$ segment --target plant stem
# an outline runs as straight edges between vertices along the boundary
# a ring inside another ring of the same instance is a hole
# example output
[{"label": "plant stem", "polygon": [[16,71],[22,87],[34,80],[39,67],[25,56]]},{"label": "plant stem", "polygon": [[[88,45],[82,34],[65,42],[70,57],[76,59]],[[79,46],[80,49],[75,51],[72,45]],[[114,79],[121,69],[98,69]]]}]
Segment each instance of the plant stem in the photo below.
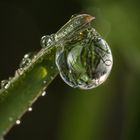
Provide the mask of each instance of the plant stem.
[{"label": "plant stem", "polygon": [[56,68],[55,61],[55,56],[56,48],[60,45],[64,45],[71,41],[76,37],[80,35],[80,32],[84,30],[89,27],[90,23],[90,22],[95,18],[87,14],[80,14],[82,15],[77,15],[77,16],[70,19],[55,35],[53,34],[49,36],[49,40],[47,40],[47,36],[41,40],[42,45],[43,49],[36,55],[34,57],[31,61],[31,63],[23,68],[18,69],[15,74],[15,75],[8,83],[5,87],[0,90],[0,137],[3,137],[8,131],[15,123],[28,109],[43,92],[50,83],[58,73],[57,66]]},{"label": "plant stem", "polygon": [[3,137],[16,122],[16,120],[20,119],[21,117],[35,101],[42,93],[52,81],[58,73],[57,66],[56,68],[55,61],[55,51],[56,51],[55,47],[48,47],[50,48],[45,48],[40,51],[32,61],[31,64],[21,70],[17,70],[15,76],[9,82],[9,86],[4,88],[0,90],[0,138]]}]

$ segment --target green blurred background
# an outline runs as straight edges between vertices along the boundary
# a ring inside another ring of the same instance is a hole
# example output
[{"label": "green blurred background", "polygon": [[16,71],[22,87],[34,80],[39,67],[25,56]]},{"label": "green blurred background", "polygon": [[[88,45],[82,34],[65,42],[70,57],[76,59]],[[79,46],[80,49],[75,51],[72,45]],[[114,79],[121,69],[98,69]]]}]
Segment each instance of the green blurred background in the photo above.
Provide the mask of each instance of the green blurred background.
[{"label": "green blurred background", "polygon": [[140,41],[139,37],[140,13],[139,0],[117,0],[119,1],[111,0],[43,0],[1,0],[0,3],[0,64],[1,67],[0,72],[0,80],[8,78],[10,76],[14,75],[14,71],[18,68],[19,63],[24,54],[33,51],[40,50],[40,44],[39,44],[41,36],[55,32],[70,18],[72,14],[79,13],[87,13],[96,17],[96,19],[93,23],[93,25],[101,35],[105,37],[112,50],[114,61],[114,65],[110,77],[104,84],[97,88],[89,91],[82,91],[77,89],[73,89],[64,83],[59,76],[53,81],[47,90],[47,95],[44,97],[40,97],[38,101],[33,106],[33,111],[30,113],[26,113],[21,120],[21,125],[17,126],[14,126],[4,139],[9,140],[27,140],[31,139],[38,140],[99,140],[140,140]]}]

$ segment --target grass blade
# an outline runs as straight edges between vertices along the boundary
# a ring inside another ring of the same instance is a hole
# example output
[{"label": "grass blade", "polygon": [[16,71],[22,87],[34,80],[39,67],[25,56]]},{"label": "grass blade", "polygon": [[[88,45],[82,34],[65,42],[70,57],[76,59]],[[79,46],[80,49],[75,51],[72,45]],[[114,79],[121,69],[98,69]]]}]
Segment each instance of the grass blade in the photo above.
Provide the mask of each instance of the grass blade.
[{"label": "grass blade", "polygon": [[35,101],[42,93],[53,80],[58,73],[57,66],[56,68],[55,61],[55,47],[51,47],[49,48],[45,48],[40,51],[33,59],[30,65],[29,65],[22,70],[17,70],[15,76],[9,81],[9,85],[6,87],[0,90],[0,137],[3,137],[8,131],[16,122],[16,120],[20,119],[21,117]]}]

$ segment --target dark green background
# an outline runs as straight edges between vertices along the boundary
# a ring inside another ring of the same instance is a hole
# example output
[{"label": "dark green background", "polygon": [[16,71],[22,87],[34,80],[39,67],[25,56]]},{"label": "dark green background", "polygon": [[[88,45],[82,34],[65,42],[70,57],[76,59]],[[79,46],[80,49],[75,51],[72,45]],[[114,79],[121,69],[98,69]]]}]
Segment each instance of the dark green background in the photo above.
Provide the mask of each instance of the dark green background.
[{"label": "dark green background", "polygon": [[114,60],[114,64],[112,72],[108,80],[101,86],[95,89],[88,91],[82,91],[77,89],[73,89],[65,84],[58,76],[47,90],[47,96],[41,97],[33,106],[33,110],[31,113],[27,113],[21,120],[21,125],[14,127],[5,138],[7,140],[27,140],[31,139],[38,140],[85,140],[140,140],[140,50],[139,27],[140,23],[139,14],[140,14],[139,5],[140,5],[138,0],[125,0],[121,1],[109,0],[104,1],[98,0],[34,0],[30,1],[22,0],[12,0],[14,1],[2,0],[0,2],[0,71],[0,80],[5,79],[10,76],[14,75],[14,71],[18,68],[19,63],[25,53],[40,50],[40,44],[39,44],[41,36],[55,32],[70,18],[72,14],[79,13],[88,13],[96,17],[96,19],[93,23],[93,25],[105,38],[110,45],[112,50]]}]

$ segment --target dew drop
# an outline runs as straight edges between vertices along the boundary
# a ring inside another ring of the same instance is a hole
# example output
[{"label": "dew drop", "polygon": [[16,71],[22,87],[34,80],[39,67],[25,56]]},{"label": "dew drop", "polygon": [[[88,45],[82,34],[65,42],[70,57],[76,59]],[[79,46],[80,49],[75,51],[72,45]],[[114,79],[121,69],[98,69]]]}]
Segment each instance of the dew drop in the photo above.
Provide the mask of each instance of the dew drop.
[{"label": "dew drop", "polygon": [[8,87],[9,87],[11,83],[10,80],[2,80],[1,83],[1,89],[8,89]]},{"label": "dew drop", "polygon": [[46,95],[46,91],[43,91],[42,96],[45,96]]},{"label": "dew drop", "polygon": [[22,122],[20,120],[16,120],[16,124],[18,125]]},{"label": "dew drop", "polygon": [[26,54],[25,54],[21,61],[19,66],[20,68],[24,68],[28,66],[32,61],[32,59],[36,56],[36,52],[31,52]]},{"label": "dew drop", "polygon": [[50,34],[52,35],[47,35],[42,37],[40,43],[43,48],[50,47],[48,46],[54,45],[52,44],[56,41],[55,40],[54,34]]},{"label": "dew drop", "polygon": [[24,70],[23,68],[18,68],[15,72],[15,76],[18,76],[23,74]]},{"label": "dew drop", "polygon": [[2,89],[6,87],[7,87],[7,85],[9,81],[7,80],[2,80],[1,83],[1,87]]},{"label": "dew drop", "polygon": [[29,107],[28,110],[30,112],[33,110],[32,107]]},{"label": "dew drop", "polygon": [[76,88],[85,89],[91,89],[96,87],[103,83],[107,78],[112,68],[113,62],[112,54],[110,48],[105,40],[96,32],[94,28],[90,27],[78,35],[81,37],[78,37],[70,42],[62,46],[61,46],[57,49],[56,58],[56,64],[59,70],[61,78],[69,85],[72,87]]}]

